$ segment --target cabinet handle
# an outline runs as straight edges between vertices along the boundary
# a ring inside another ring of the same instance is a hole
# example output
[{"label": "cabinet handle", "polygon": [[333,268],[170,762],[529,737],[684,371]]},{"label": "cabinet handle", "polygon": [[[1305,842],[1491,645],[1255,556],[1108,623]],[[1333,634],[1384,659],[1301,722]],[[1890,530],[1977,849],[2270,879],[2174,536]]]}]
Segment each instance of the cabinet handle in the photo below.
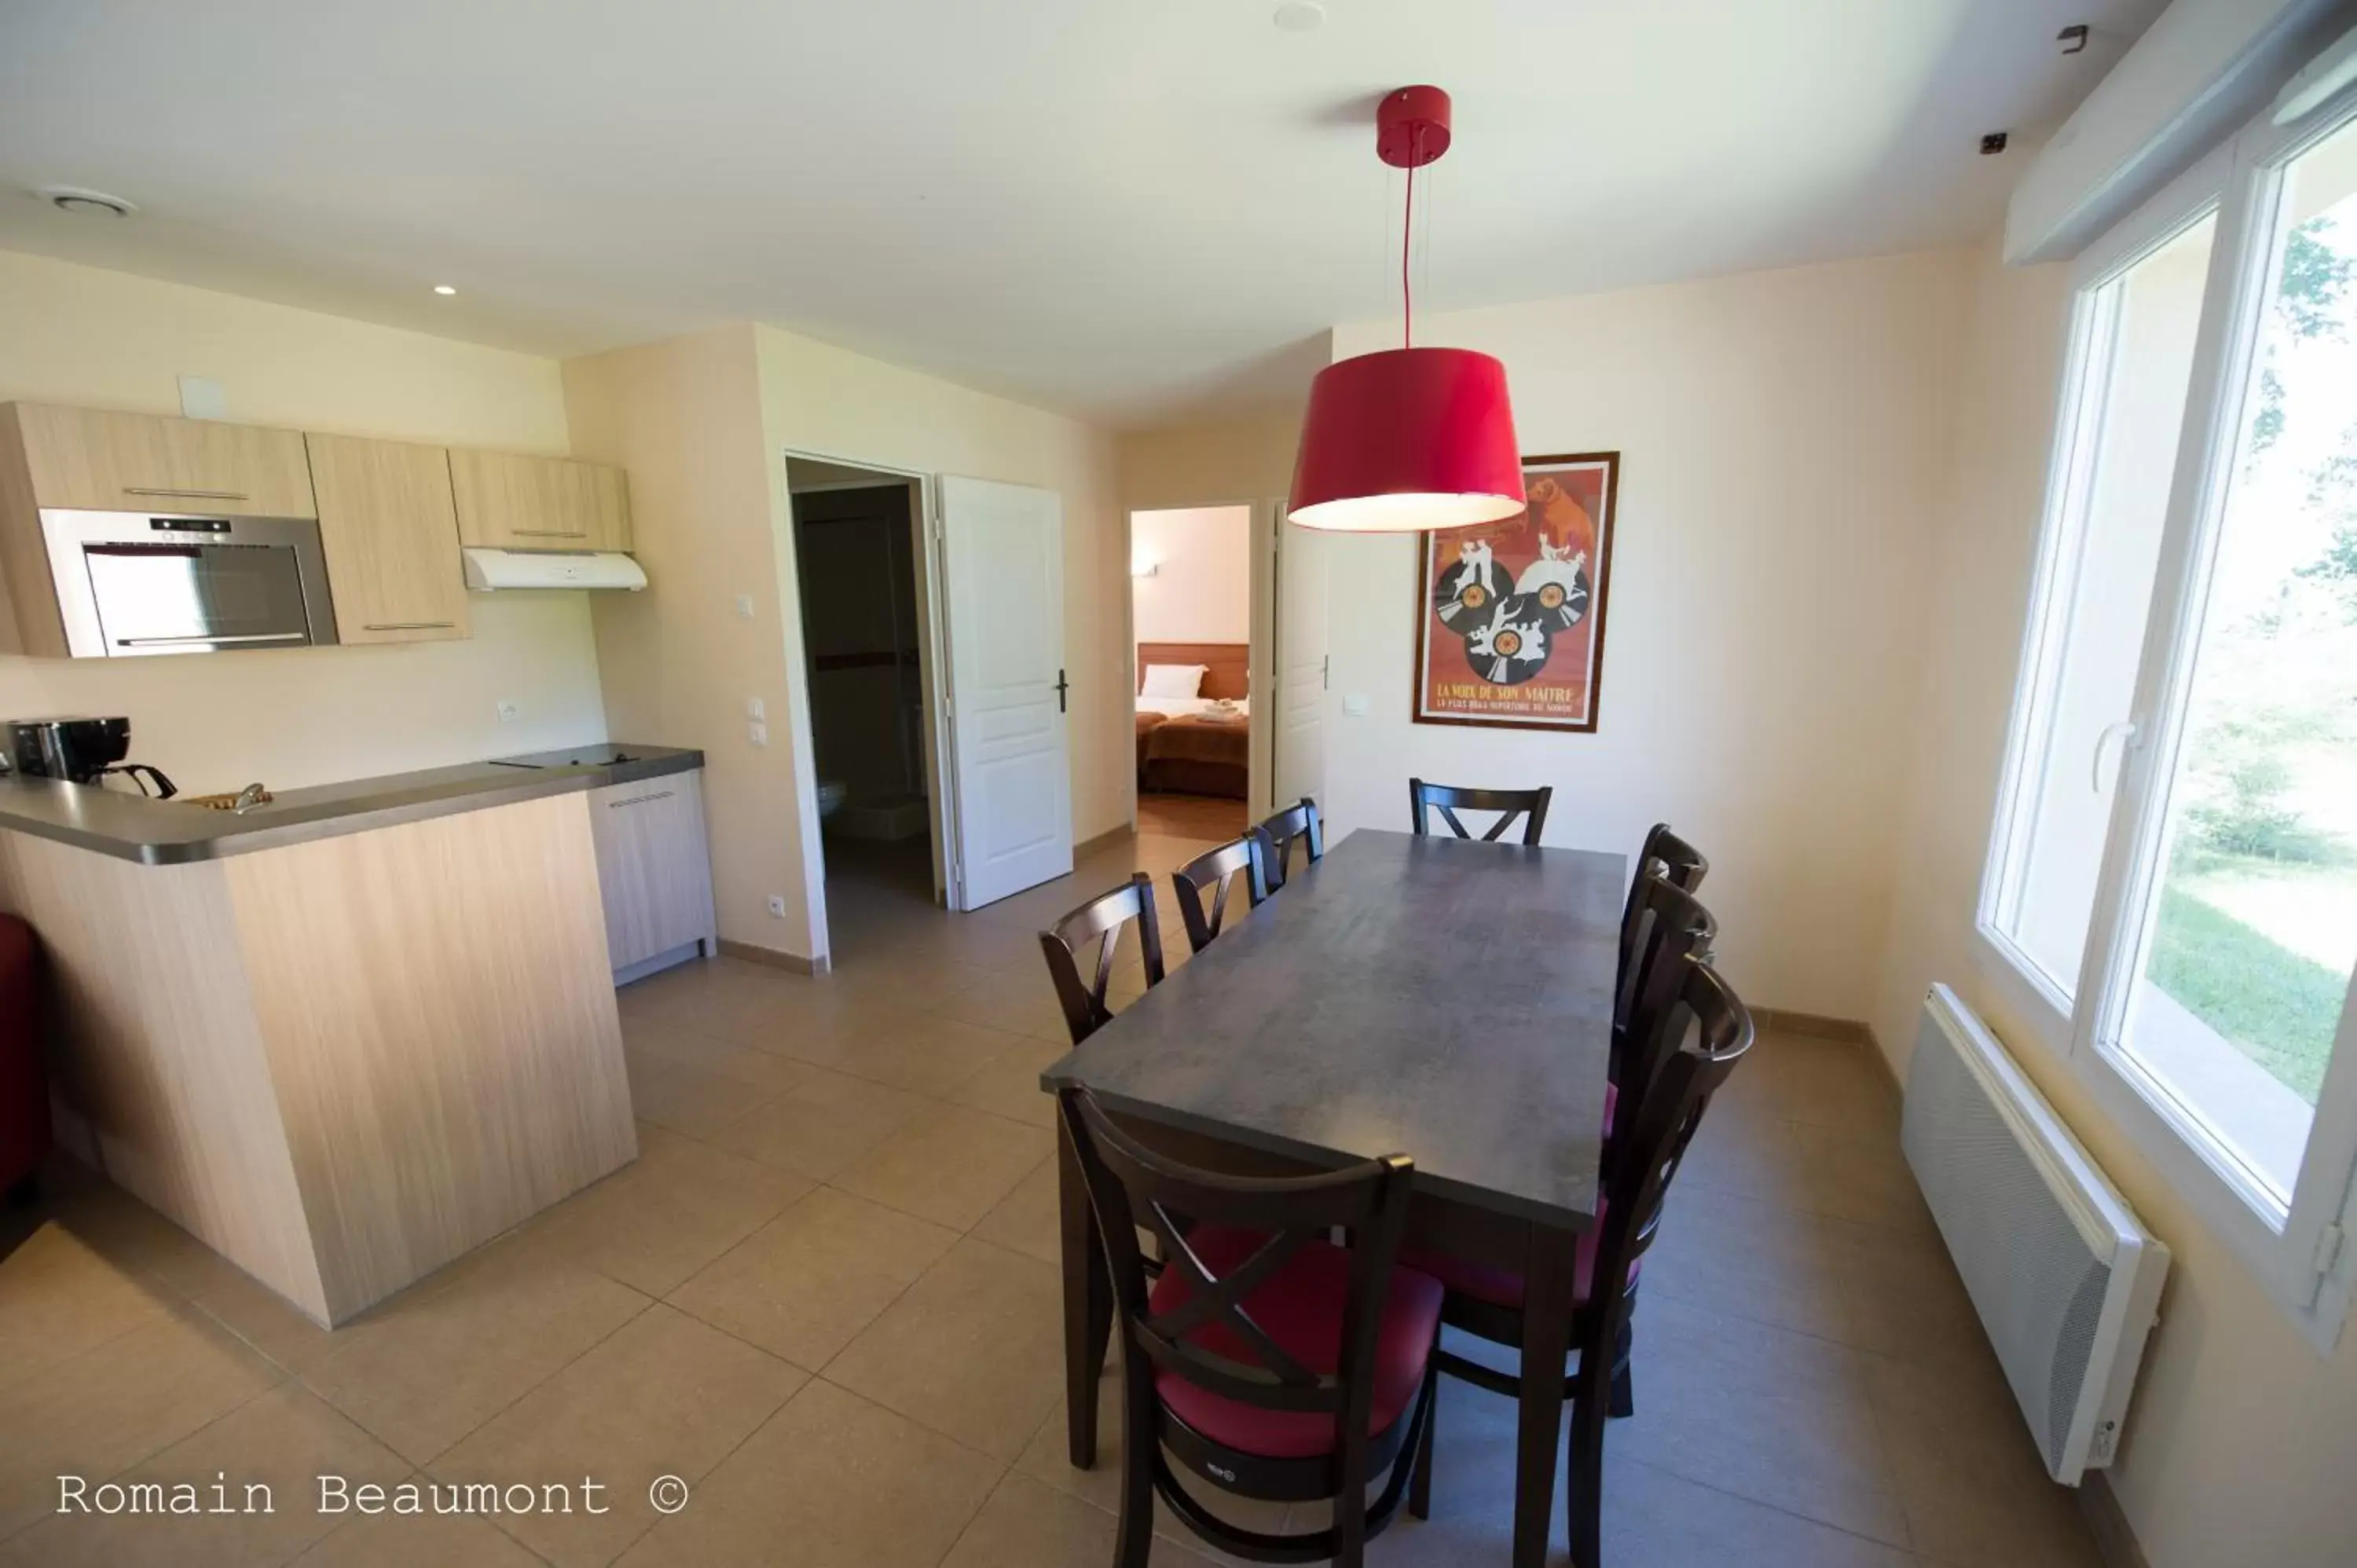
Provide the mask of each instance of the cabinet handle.
[{"label": "cabinet handle", "polygon": [[587,537],[587,530],[557,530],[515,529],[509,532],[519,537],[544,537],[580,538]]},{"label": "cabinet handle", "polygon": [[606,802],[609,810],[670,798],[674,792],[667,789],[654,793]]},{"label": "cabinet handle", "polygon": [[363,630],[382,632],[423,629],[455,629],[455,622],[447,620],[435,621],[415,621],[387,623],[363,623]]},{"label": "cabinet handle", "polygon": [[140,487],[124,486],[121,491],[128,495],[171,498],[186,498],[224,500],[245,500],[250,499],[248,493],[210,489]]},{"label": "cabinet handle", "polygon": [[116,645],[121,647],[214,645],[307,644],[312,640],[307,631],[267,634],[240,634],[167,636],[116,639]]}]

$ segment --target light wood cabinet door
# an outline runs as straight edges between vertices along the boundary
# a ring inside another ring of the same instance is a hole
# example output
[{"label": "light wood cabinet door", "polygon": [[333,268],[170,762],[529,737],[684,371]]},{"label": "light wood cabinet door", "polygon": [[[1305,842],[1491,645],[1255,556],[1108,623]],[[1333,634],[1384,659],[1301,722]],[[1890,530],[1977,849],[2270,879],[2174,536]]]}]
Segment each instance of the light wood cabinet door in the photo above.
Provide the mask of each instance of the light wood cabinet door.
[{"label": "light wood cabinet door", "polygon": [[312,433],[306,437],[318,508],[320,532],[339,638],[345,644],[464,639],[470,629],[447,453],[442,448]]},{"label": "light wood cabinet door", "polygon": [[621,470],[565,459],[454,448],[449,455],[461,542],[468,546],[533,550],[628,550],[630,542],[626,482]]},{"label": "light wood cabinet door", "polygon": [[296,432],[211,421],[19,403],[18,423],[35,499],[40,507],[160,512],[207,512],[307,519],[317,515],[303,435]]},{"label": "light wood cabinet door", "polygon": [[636,782],[602,787],[590,792],[590,808],[611,965],[618,971],[694,941],[716,940],[710,867],[700,791],[700,769]]}]

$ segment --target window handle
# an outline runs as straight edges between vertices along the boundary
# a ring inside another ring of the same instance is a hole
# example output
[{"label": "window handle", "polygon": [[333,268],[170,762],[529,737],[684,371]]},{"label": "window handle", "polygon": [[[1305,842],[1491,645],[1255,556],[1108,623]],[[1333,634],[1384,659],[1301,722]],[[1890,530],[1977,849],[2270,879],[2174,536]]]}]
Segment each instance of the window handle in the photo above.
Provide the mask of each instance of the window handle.
[{"label": "window handle", "polygon": [[2107,725],[2099,735],[2094,745],[2091,766],[2091,787],[2094,793],[2101,794],[2104,789],[2104,760],[2112,740],[2116,737],[2123,742],[2123,752],[2133,747],[2138,726],[2133,720],[2122,720]]}]

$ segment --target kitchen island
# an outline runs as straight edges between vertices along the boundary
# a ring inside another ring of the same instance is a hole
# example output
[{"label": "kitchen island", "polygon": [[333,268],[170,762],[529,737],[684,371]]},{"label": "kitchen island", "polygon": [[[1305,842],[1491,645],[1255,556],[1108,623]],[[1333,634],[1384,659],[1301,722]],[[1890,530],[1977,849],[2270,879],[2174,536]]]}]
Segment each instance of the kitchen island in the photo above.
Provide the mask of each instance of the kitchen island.
[{"label": "kitchen island", "polygon": [[109,1176],[323,1324],[337,1324],[636,1157],[591,818],[592,792],[701,767],[697,752],[600,746],[290,791],[241,814],[30,778],[0,780],[0,904],[34,926],[53,970],[58,1095]]}]

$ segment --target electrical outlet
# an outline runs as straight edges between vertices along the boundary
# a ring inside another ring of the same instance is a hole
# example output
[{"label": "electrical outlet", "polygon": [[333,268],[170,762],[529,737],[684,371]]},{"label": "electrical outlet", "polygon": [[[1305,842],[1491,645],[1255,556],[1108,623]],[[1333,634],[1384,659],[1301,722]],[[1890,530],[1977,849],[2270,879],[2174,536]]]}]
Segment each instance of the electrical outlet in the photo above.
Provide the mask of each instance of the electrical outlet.
[{"label": "electrical outlet", "polygon": [[759,722],[766,720],[766,711],[764,700],[758,696],[747,698],[746,715],[749,721]]},{"label": "electrical outlet", "polygon": [[505,724],[514,722],[519,717],[520,712],[519,704],[511,700],[500,700],[497,704],[496,711],[499,723]]},{"label": "electrical outlet", "polygon": [[769,731],[765,722],[752,722],[748,725],[748,743],[757,747],[765,747],[769,742]]},{"label": "electrical outlet", "polygon": [[769,912],[772,918],[784,918],[786,915],[786,900],[783,895],[770,895],[767,900]]},{"label": "electrical outlet", "polygon": [[735,612],[738,618],[749,620],[753,618],[755,614],[753,596],[741,594],[735,596]]},{"label": "electrical outlet", "polygon": [[1370,711],[1371,703],[1367,693],[1351,693],[1344,695],[1341,705],[1346,715],[1356,717],[1365,717]]}]

